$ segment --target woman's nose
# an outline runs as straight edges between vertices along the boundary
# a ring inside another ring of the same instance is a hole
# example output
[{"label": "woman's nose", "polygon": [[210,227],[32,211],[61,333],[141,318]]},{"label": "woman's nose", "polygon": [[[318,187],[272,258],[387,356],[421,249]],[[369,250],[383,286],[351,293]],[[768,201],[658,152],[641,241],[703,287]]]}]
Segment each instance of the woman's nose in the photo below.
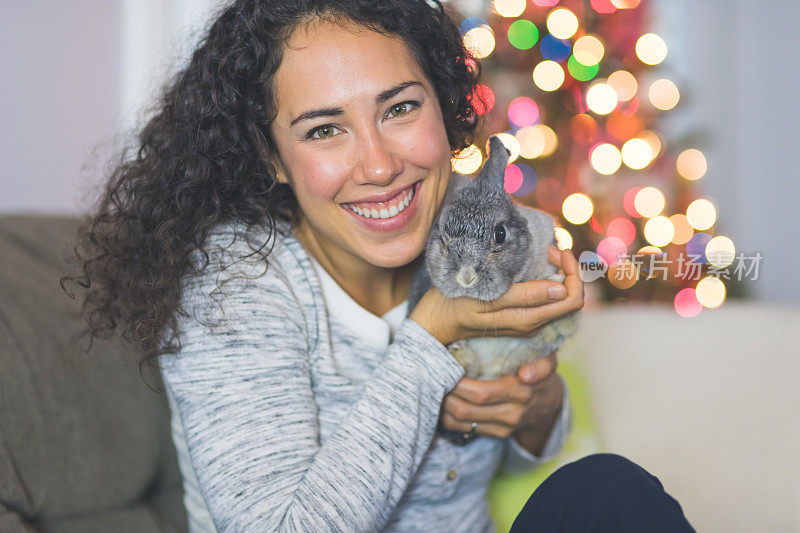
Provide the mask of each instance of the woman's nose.
[{"label": "woman's nose", "polygon": [[358,147],[360,163],[355,173],[356,180],[360,182],[384,185],[389,183],[403,170],[401,161],[388,142],[378,131],[373,134],[362,138]]}]

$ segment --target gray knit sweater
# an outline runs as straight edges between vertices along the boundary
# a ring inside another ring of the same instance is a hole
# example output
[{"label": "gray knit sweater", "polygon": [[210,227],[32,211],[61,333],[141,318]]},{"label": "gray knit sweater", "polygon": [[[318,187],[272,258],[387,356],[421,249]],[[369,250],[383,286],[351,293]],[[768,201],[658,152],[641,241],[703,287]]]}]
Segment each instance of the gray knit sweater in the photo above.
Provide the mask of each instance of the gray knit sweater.
[{"label": "gray knit sweater", "polygon": [[[571,419],[566,393],[564,407],[542,456],[536,458],[508,439],[480,438],[459,448],[434,434],[442,400],[463,375],[463,369],[441,343],[415,322],[404,318],[389,343],[359,331],[369,324],[348,323],[329,311],[311,258],[286,227],[267,243],[264,230],[248,231],[236,224],[221,226],[212,233],[209,268],[184,284],[183,303],[190,315],[179,317],[180,352],[161,357],[162,372],[172,412],[172,432],[184,481],[185,503],[191,531],[423,531],[474,532],[493,531],[486,505],[486,486],[504,459],[508,468],[517,469],[550,459],[561,448]],[[273,246],[266,263],[259,254],[243,258],[261,245]]]}]

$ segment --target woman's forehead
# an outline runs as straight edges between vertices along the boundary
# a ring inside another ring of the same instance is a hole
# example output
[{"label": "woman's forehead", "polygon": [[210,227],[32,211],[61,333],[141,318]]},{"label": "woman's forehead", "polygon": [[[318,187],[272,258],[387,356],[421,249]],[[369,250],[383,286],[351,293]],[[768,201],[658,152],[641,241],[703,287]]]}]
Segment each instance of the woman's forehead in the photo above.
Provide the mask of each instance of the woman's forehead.
[{"label": "woman's forehead", "polygon": [[295,114],[304,111],[297,106],[307,107],[310,103],[322,105],[336,104],[340,105],[346,100],[365,95],[377,94],[389,87],[405,81],[414,80],[425,83],[421,68],[401,37],[385,35],[351,23],[345,26],[325,21],[316,21],[300,27],[291,35],[275,79],[275,91],[281,114]]}]

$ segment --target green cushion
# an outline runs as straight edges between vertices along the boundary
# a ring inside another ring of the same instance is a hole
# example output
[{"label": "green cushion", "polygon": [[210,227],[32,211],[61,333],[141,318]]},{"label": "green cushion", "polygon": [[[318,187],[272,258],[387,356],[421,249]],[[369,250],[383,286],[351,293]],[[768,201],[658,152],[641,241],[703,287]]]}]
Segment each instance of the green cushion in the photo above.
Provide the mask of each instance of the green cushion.
[{"label": "green cushion", "polygon": [[500,475],[495,478],[489,488],[489,501],[490,513],[497,527],[497,532],[508,532],[519,512],[540,483],[561,466],[585,456],[601,451],[601,445],[591,412],[586,379],[582,372],[580,352],[575,341],[569,341],[559,353],[558,371],[564,378],[569,388],[570,400],[573,413],[572,426],[563,450],[554,460],[540,465],[525,473]]}]

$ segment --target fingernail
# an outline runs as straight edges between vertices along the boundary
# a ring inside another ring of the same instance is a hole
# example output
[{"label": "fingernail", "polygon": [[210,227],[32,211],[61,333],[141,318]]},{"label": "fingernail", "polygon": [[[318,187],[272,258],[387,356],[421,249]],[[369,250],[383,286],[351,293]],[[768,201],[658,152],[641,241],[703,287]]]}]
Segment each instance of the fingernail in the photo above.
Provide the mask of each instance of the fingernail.
[{"label": "fingernail", "polygon": [[551,300],[558,300],[562,299],[566,297],[566,288],[560,285],[555,285],[548,288],[548,293]]}]

